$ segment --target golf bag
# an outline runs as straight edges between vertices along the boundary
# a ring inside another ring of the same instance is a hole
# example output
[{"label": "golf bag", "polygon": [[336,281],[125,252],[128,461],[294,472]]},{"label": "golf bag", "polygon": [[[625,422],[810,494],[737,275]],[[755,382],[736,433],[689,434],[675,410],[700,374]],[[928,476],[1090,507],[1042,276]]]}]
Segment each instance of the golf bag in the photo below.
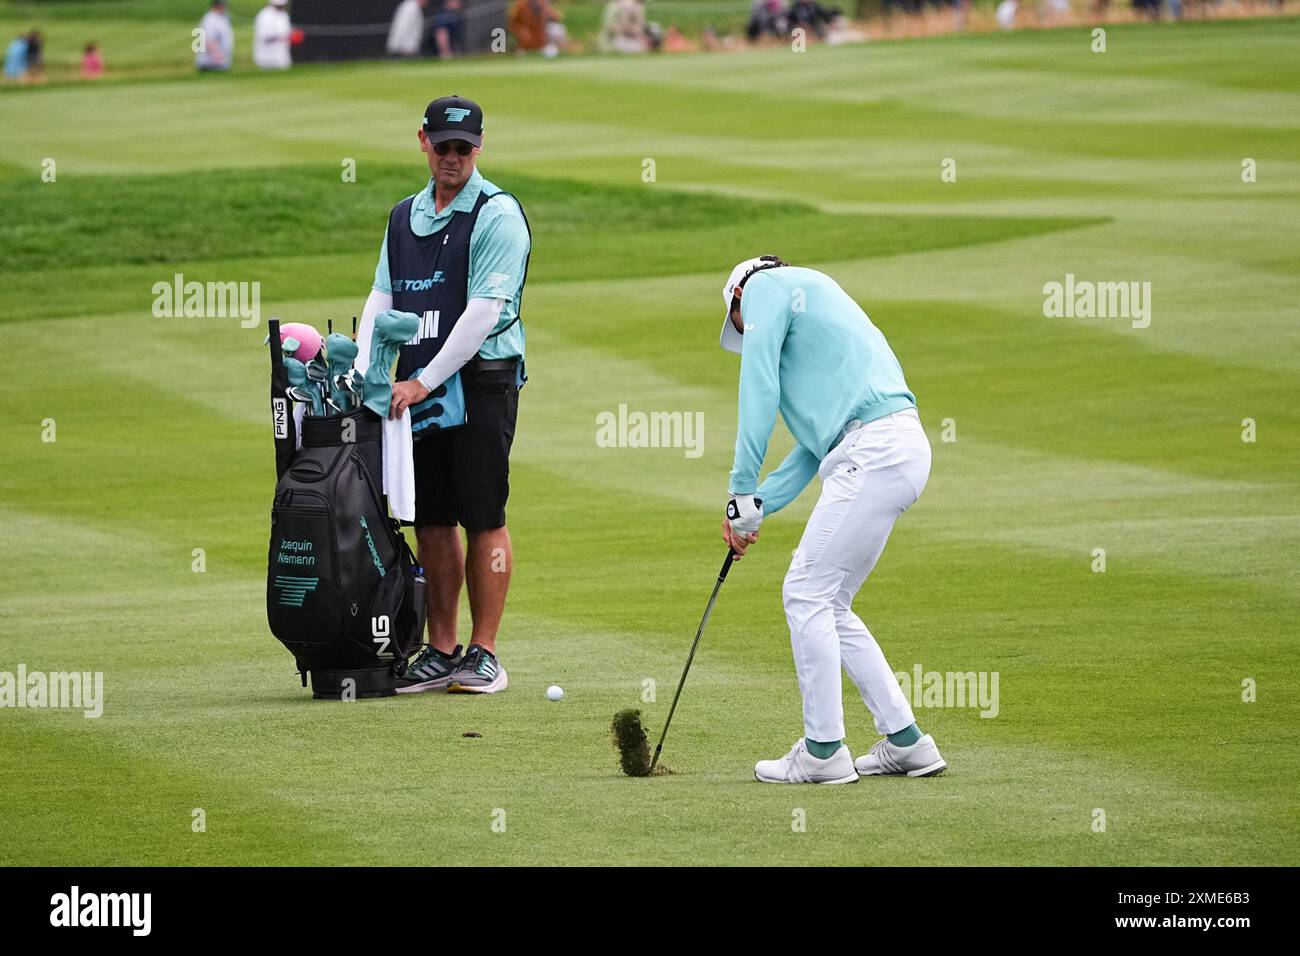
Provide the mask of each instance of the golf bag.
[{"label": "golf bag", "polygon": [[267,613],[271,632],[293,653],[305,687],[310,672],[314,698],[379,697],[395,694],[395,678],[404,669],[407,656],[421,640],[424,628],[425,592],[423,576],[396,520],[389,518],[380,483],[382,421],[363,407],[342,414],[302,419],[302,445],[278,479],[273,505],[267,581]]}]

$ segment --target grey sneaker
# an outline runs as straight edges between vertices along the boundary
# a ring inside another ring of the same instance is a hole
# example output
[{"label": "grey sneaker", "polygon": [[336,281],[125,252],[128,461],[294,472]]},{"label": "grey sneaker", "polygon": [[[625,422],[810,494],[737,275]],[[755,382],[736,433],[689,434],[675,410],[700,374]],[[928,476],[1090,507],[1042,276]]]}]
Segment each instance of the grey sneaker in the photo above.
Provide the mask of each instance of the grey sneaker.
[{"label": "grey sneaker", "polygon": [[508,685],[506,672],[492,652],[477,644],[472,644],[461,663],[450,676],[450,682],[447,688],[449,693],[495,693],[506,689]]},{"label": "grey sneaker", "polygon": [[462,662],[461,646],[457,645],[450,655],[441,652],[426,644],[418,656],[409,664],[405,673],[396,680],[396,693],[411,693],[445,689],[450,681],[451,676]]}]

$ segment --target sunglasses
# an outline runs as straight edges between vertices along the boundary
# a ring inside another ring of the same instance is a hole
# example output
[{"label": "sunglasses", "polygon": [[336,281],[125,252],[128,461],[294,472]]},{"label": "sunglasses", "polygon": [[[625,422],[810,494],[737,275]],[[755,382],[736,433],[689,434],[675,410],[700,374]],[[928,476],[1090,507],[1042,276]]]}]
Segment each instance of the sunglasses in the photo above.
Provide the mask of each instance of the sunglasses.
[{"label": "sunglasses", "polygon": [[457,155],[462,157],[469,156],[474,148],[471,143],[461,140],[453,140],[451,141],[444,141],[433,144],[433,149],[436,155],[440,156],[444,156],[448,154],[454,145]]}]

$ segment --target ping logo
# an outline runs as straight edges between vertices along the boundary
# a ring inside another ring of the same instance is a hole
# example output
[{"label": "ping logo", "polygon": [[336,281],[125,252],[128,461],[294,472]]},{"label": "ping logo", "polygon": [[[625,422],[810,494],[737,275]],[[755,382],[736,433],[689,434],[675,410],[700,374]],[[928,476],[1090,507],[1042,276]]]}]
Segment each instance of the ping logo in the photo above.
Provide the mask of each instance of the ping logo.
[{"label": "ping logo", "polygon": [[274,586],[281,590],[278,602],[280,606],[301,608],[307,594],[314,591],[318,585],[319,577],[305,577],[277,575],[274,580]]},{"label": "ping logo", "polygon": [[277,397],[272,399],[274,434],[275,439],[279,440],[288,439],[288,404],[287,399]]},{"label": "ping logo", "polygon": [[458,108],[446,108],[445,113],[447,121],[453,123],[458,123],[464,120],[470,113],[470,109]]},{"label": "ping logo", "polygon": [[390,619],[387,614],[382,614],[372,618],[372,642],[378,645],[375,653],[377,657],[390,659],[395,656],[389,649],[391,642],[391,628]]}]

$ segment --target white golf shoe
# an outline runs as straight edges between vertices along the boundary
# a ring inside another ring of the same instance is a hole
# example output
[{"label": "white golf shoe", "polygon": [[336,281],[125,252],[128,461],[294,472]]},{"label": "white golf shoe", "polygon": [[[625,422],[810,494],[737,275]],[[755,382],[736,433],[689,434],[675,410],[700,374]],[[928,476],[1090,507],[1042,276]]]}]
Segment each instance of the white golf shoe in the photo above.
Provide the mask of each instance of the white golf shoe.
[{"label": "white golf shoe", "polygon": [[754,775],[758,781],[766,783],[807,783],[840,784],[856,782],[858,775],[855,770],[852,758],[846,746],[842,746],[830,757],[825,759],[817,758],[807,750],[805,738],[801,737],[788,754],[779,759],[759,761],[755,766]]},{"label": "white golf shoe", "polygon": [[932,776],[946,769],[948,765],[941,755],[932,737],[927,733],[915,743],[906,747],[893,745],[887,738],[883,738],[873,745],[869,752],[855,760],[856,772],[862,776],[879,775],[906,775],[910,777]]}]

